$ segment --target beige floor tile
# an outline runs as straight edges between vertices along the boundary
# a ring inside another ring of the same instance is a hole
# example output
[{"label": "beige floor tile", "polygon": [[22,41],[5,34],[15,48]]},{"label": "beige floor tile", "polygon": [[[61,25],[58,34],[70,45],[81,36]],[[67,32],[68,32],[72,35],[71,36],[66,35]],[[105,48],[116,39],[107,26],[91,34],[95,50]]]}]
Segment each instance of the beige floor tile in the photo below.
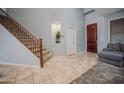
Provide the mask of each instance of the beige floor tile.
[{"label": "beige floor tile", "polygon": [[49,74],[51,78],[56,77],[63,74],[60,70],[56,69],[53,69],[53,70],[49,68],[46,68],[47,73]]},{"label": "beige floor tile", "polygon": [[16,82],[17,83],[22,83],[26,84],[27,83],[33,83],[33,78],[31,68],[21,67],[20,67],[17,75]]},{"label": "beige floor tile", "polygon": [[[33,84],[33,81],[30,79],[30,77],[28,77],[24,79],[18,80],[16,81],[16,84]],[[29,78],[29,79],[28,79]]]},{"label": "beige floor tile", "polygon": [[7,66],[7,65],[0,64],[0,76],[2,72],[3,74],[3,70],[4,72],[5,70]]},{"label": "beige floor tile", "polygon": [[63,83],[67,83],[71,82],[69,78],[61,71],[57,68],[51,64],[49,67],[50,68],[45,68],[49,75],[55,83],[59,83],[57,84]]},{"label": "beige floor tile", "polygon": [[9,83],[26,84],[30,84],[34,83],[39,84],[55,84],[53,83],[61,84],[65,84],[70,83],[70,82],[86,72],[98,63],[98,58],[96,54],[92,53],[86,53],[82,55],[63,56],[55,56],[45,63],[43,68],[42,69],[40,68],[22,67],[21,66],[17,67],[17,66],[4,65],[0,65],[0,83]]},{"label": "beige floor tile", "polygon": [[34,83],[53,83],[52,79],[50,77],[47,72],[43,69],[32,69],[34,81]]},{"label": "beige floor tile", "polygon": [[51,79],[50,79],[43,81],[39,82],[39,84],[55,84],[55,82]]},{"label": "beige floor tile", "polygon": [[81,73],[75,70],[69,72],[65,72],[66,77],[67,76],[72,80],[76,79],[77,78],[81,75]]},{"label": "beige floor tile", "polygon": [[3,80],[6,84],[7,82],[14,83],[15,82],[18,69],[18,67],[14,66],[7,65],[6,70],[5,68],[5,72],[4,70],[2,74],[1,72],[0,81],[2,84]]},{"label": "beige floor tile", "polygon": [[64,72],[68,72],[73,70],[73,68],[71,67],[69,67],[65,65],[65,66],[58,67],[58,69],[64,73]]},{"label": "beige floor tile", "polygon": [[64,75],[59,75],[55,77],[51,78],[55,81],[56,84],[66,84],[71,83],[71,79],[66,76],[63,74]]}]

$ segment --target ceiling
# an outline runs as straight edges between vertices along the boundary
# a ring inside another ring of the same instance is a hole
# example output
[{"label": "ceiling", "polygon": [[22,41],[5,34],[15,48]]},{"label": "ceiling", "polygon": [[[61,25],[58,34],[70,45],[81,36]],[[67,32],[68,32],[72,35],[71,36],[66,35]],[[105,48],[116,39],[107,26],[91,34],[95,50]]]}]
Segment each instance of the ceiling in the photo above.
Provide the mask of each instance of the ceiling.
[{"label": "ceiling", "polygon": [[118,12],[122,10],[124,10],[124,8],[84,8],[84,13],[88,12],[89,11],[94,10],[100,14],[100,15],[105,16]]},{"label": "ceiling", "polygon": [[123,8],[94,8],[96,11],[97,12],[102,15],[105,16],[115,13],[119,11],[123,10]]}]

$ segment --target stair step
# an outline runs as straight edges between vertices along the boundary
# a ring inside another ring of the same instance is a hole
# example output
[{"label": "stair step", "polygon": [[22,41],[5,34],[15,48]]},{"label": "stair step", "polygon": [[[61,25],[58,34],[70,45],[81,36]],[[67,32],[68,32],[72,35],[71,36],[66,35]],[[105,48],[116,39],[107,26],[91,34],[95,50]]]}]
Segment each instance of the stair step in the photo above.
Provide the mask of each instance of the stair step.
[{"label": "stair step", "polygon": [[[45,52],[43,48],[43,55],[44,55],[50,52],[48,50],[45,50]],[[36,51],[34,53],[40,52],[40,50]]]},{"label": "stair step", "polygon": [[44,50],[43,53],[43,55],[45,55],[50,52],[48,50]]},{"label": "stair step", "polygon": [[43,62],[45,62],[49,60],[53,55],[53,54],[49,52],[48,54],[47,52],[47,54],[43,56]]},{"label": "stair step", "polygon": [[[48,50],[44,50],[46,51],[43,51],[43,56],[50,56],[48,54],[50,53],[51,54]],[[40,51],[36,51],[34,52],[36,56],[40,57]]]},{"label": "stair step", "polygon": [[39,57],[40,57],[40,51],[36,51],[38,52],[35,52],[35,55]]}]

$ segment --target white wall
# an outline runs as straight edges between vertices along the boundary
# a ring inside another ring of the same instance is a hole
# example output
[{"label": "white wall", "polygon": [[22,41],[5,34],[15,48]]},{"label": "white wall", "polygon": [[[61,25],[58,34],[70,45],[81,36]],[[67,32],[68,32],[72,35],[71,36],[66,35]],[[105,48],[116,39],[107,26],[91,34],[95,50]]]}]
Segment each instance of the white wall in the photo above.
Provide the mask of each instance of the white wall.
[{"label": "white wall", "polygon": [[[66,28],[68,25],[72,25],[76,27],[77,29],[77,52],[83,52],[85,49],[85,39],[84,26],[83,22],[84,22],[83,18],[83,14],[81,9],[74,9],[56,8],[36,8],[30,9],[32,8],[21,9],[17,8],[19,9],[7,9],[7,12],[12,16],[20,23],[26,28],[30,31],[36,36],[40,38],[42,37],[43,39],[43,43],[44,47],[48,49],[55,54],[66,54]],[[51,23],[55,22],[53,21],[59,21],[61,24],[62,30],[62,34],[64,34],[63,42],[60,44],[56,45],[52,45],[51,34]]]},{"label": "white wall", "polygon": [[40,66],[39,59],[29,50],[20,42],[10,33],[1,25],[0,26],[0,63],[4,63],[17,64],[27,65],[36,66]]},{"label": "white wall", "polygon": [[87,34],[86,27],[88,24],[97,23],[97,33],[98,41],[97,42],[98,52],[102,50],[102,49],[106,47],[107,43],[106,41],[108,37],[106,37],[107,31],[105,31],[105,18],[97,13],[98,12],[92,12],[92,13],[85,15],[85,37],[86,35],[85,39],[86,37],[85,42],[86,45],[85,48],[87,52]]},{"label": "white wall", "polygon": [[86,13],[94,9],[92,8],[84,8],[83,11],[83,13]]}]

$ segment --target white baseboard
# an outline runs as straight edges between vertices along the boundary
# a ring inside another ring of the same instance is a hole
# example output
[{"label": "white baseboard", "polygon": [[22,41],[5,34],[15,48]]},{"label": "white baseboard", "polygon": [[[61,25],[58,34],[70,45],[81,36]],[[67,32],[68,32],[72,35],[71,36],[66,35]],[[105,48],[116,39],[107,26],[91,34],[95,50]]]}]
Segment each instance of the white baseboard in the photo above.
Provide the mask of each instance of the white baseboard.
[{"label": "white baseboard", "polygon": [[79,54],[79,55],[87,53],[86,51],[81,51],[83,52],[78,52],[75,54]]},{"label": "white baseboard", "polygon": [[23,64],[17,64],[5,62],[0,61],[0,64],[9,65],[18,66],[23,67],[27,67],[36,68],[40,68],[40,66],[29,65]]}]

